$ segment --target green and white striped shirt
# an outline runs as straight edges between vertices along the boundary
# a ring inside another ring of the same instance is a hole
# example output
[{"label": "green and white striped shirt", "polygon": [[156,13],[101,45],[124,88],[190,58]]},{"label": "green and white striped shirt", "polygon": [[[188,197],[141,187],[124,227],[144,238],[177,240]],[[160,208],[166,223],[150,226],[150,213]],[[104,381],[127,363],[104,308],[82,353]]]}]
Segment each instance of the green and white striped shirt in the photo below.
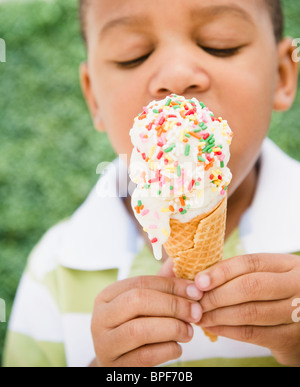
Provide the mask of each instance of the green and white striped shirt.
[{"label": "green and white striped shirt", "polygon": [[[113,282],[130,276],[147,275],[154,275],[159,271],[160,263],[156,262],[151,251],[146,247],[133,222],[127,213],[121,199],[117,197],[100,197],[112,181],[114,186],[117,178],[115,172],[117,166],[119,176],[128,176],[118,159],[107,171],[81,208],[70,219],[56,226],[47,233],[31,254],[27,266],[20,283],[10,321],[5,349],[4,366],[88,366],[95,356],[90,328],[94,299],[100,291]],[[253,203],[243,216],[239,226],[226,242],[224,254],[225,259],[237,255],[262,252],[293,253],[300,251],[300,225],[298,221],[300,214],[300,164],[291,159],[278,149],[270,140],[265,140],[262,151],[262,163],[257,191]],[[195,327],[195,334],[192,342],[182,345],[184,355],[177,361],[166,364],[173,366],[278,366],[268,349],[220,337],[217,343],[211,343],[199,327]],[[288,198],[284,206],[280,205],[282,196]]]}]

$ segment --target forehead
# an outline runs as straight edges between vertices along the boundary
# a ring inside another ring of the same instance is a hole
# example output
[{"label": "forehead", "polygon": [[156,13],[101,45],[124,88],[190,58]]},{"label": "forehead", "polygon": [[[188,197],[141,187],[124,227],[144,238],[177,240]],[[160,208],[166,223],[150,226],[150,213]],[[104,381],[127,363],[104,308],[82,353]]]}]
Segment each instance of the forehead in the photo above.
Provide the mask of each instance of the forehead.
[{"label": "forehead", "polygon": [[175,28],[183,24],[188,23],[196,19],[201,19],[233,17],[243,19],[254,23],[261,19],[262,14],[266,13],[267,8],[265,0],[213,0],[187,0],[189,1],[175,0],[170,1],[162,0],[100,0],[92,0],[86,16],[88,21],[87,25],[89,30],[97,30],[106,32],[115,28],[126,28],[134,26],[148,26],[161,23],[171,25]]}]

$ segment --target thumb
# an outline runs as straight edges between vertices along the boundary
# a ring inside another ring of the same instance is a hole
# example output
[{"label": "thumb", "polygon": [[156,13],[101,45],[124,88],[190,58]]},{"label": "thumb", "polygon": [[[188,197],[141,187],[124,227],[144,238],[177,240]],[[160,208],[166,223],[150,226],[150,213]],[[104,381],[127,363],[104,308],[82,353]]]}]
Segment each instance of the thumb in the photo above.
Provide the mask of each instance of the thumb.
[{"label": "thumb", "polygon": [[158,276],[165,277],[175,277],[175,275],[173,271],[173,262],[171,258],[168,258],[163,264],[160,269],[158,273]]}]

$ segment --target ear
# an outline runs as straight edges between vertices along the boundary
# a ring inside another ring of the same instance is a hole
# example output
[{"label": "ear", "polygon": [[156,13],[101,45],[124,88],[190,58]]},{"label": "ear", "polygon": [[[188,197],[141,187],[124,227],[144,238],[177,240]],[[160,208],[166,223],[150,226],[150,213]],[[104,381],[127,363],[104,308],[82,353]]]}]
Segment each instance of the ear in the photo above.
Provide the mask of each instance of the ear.
[{"label": "ear", "polygon": [[290,109],[294,101],[296,94],[297,90],[298,78],[298,66],[297,62],[293,60],[294,56],[294,52],[293,41],[291,38],[286,38],[280,42],[278,46],[278,80],[277,87],[275,95],[274,104],[274,110],[279,111],[286,111]]},{"label": "ear", "polygon": [[90,111],[91,117],[92,117],[95,129],[100,132],[104,132],[105,130],[100,111],[92,89],[90,76],[89,73],[87,62],[83,62],[80,66],[80,80],[82,91],[89,109]]}]

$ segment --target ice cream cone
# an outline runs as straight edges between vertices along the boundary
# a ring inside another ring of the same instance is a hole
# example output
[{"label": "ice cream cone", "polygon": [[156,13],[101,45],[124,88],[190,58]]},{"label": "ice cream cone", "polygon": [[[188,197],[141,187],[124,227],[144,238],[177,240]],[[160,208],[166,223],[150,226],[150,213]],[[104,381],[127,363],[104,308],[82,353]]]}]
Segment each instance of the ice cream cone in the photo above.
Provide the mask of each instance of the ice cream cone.
[{"label": "ice cream cone", "polygon": [[223,252],[225,232],[227,207],[227,197],[211,212],[200,216],[187,223],[183,223],[172,218],[170,222],[171,228],[171,234],[168,240],[164,245],[167,253],[172,259],[174,263],[174,272],[176,277],[194,280],[196,275],[200,272],[215,264],[223,259]]},{"label": "ice cream cone", "polygon": [[[174,272],[176,277],[194,280],[197,274],[215,264],[223,259],[223,253],[225,234],[227,207],[227,196],[214,210],[209,213],[199,216],[186,224],[172,218],[170,222],[171,228],[171,234],[169,239],[164,245],[167,253],[172,259],[174,263]],[[217,338],[204,330],[205,334],[210,337],[211,341],[216,341]]]},{"label": "ice cream cone", "polygon": [[[133,146],[129,175],[136,187],[132,195],[132,208],[136,217],[151,241],[155,258],[161,261],[163,245],[174,263],[174,270],[177,277],[193,280],[198,273],[222,260],[226,218],[227,201],[226,194],[233,175],[228,166],[230,158],[230,149],[233,133],[227,121],[214,115],[205,104],[195,98],[187,99],[183,96],[172,94],[161,101],[151,101],[135,119],[130,134]],[[217,338],[210,336],[213,341]],[[208,214],[207,209],[212,209]]]}]

